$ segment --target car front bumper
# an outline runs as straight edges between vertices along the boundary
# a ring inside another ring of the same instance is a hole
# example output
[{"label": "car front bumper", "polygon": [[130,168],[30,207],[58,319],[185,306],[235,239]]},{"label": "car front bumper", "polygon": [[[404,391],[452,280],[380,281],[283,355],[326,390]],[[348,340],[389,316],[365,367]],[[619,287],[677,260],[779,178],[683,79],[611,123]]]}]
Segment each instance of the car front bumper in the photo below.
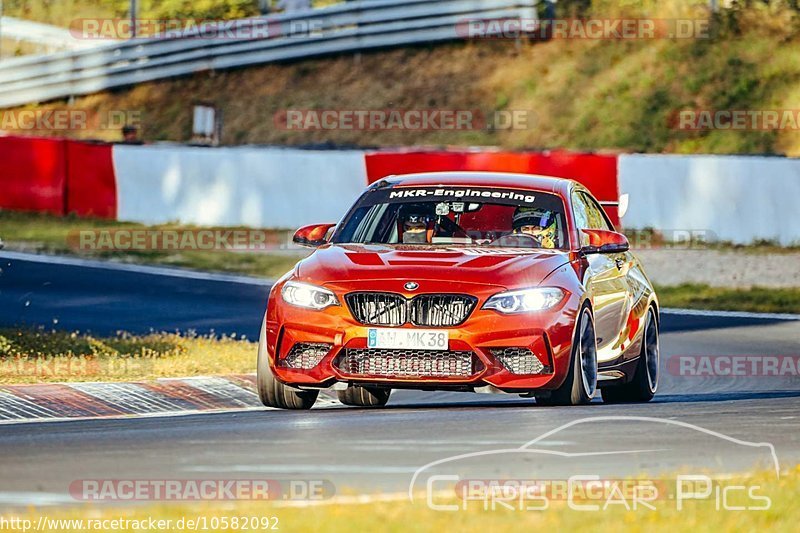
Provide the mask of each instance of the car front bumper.
[{"label": "car front bumper", "polygon": [[[543,389],[554,389],[561,385],[567,375],[575,321],[580,303],[575,295],[569,293],[555,308],[542,312],[508,315],[480,308],[493,290],[479,296],[479,303],[466,321],[455,327],[444,328],[449,334],[449,351],[438,353],[437,357],[446,358],[451,353],[471,353],[473,363],[468,374],[444,375],[440,372],[426,373],[422,370],[410,375],[382,371],[352,374],[342,362],[348,350],[367,350],[368,329],[378,326],[363,325],[355,320],[346,305],[330,307],[321,311],[299,308],[282,302],[279,289],[272,292],[265,317],[266,347],[272,372],[278,380],[290,386],[302,388],[327,388],[337,383],[352,383],[400,388],[474,390],[487,386],[505,392],[523,393]],[[527,349],[537,358],[543,368],[536,374],[513,373],[497,355],[499,350],[508,348]],[[293,347],[299,343],[328,345],[324,356],[312,368],[294,368],[287,366],[287,359]],[[381,357],[408,356],[400,351],[381,350]],[[415,329],[407,324],[403,328]]]}]

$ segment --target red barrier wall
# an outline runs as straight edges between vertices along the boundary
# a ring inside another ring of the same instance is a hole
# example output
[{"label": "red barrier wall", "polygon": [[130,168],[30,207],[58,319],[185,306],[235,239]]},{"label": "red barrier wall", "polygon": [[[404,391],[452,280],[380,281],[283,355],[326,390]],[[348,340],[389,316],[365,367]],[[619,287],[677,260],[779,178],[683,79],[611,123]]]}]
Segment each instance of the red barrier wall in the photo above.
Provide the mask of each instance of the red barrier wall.
[{"label": "red barrier wall", "polygon": [[112,159],[112,145],[108,144],[69,141],[67,148],[66,212],[86,216],[115,219],[117,214],[117,196],[116,183]]},{"label": "red barrier wall", "polygon": [[395,174],[403,174],[419,172],[427,172],[461,170],[465,170],[467,165],[467,154],[456,152],[385,152],[367,152],[365,156],[368,184],[384,177]]},{"label": "red barrier wall", "polygon": [[[367,152],[366,159],[367,176],[370,183],[388,175],[420,172],[443,171],[487,171],[537,174],[574,179],[587,187],[602,202],[618,202],[617,156],[569,152],[565,151],[537,152],[468,151],[460,152],[442,151],[410,152]],[[605,207],[614,224],[618,224],[617,208],[609,206]]]},{"label": "red barrier wall", "polygon": [[58,215],[73,213],[82,216],[91,216],[115,219],[117,210],[116,187],[112,158],[112,145],[108,144],[32,137],[0,137],[0,208],[18,210],[46,212]]},{"label": "red barrier wall", "polygon": [[0,208],[16,210],[41,211],[60,215],[64,214],[65,203],[64,190],[66,175],[65,157],[66,153],[66,141],[58,139],[50,139],[19,137],[0,137]]}]

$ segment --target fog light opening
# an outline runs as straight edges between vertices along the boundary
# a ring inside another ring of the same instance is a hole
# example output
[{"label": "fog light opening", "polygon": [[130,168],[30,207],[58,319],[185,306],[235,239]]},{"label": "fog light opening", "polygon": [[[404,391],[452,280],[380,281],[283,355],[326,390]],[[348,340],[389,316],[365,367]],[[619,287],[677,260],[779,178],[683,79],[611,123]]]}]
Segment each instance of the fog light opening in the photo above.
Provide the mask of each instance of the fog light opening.
[{"label": "fog light opening", "polygon": [[539,375],[549,373],[550,369],[540,359],[533,351],[525,347],[507,347],[503,348],[494,348],[490,349],[491,354],[498,360],[505,370],[513,374],[524,375]]},{"label": "fog light opening", "polygon": [[281,362],[281,366],[298,369],[310,369],[316,367],[331,350],[333,344],[321,343],[297,343],[292,347],[287,355]]}]

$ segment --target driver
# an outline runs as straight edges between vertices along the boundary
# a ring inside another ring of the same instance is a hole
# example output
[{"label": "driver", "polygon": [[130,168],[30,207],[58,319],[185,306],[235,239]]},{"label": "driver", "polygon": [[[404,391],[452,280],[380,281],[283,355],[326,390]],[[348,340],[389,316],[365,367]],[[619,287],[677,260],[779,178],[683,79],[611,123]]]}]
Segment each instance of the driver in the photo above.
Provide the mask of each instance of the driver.
[{"label": "driver", "polygon": [[536,242],[539,247],[549,249],[556,248],[556,239],[557,231],[556,217],[552,211],[536,208],[522,207],[518,207],[515,211],[512,221],[513,234],[523,234],[532,237]]},{"label": "driver", "polygon": [[402,208],[399,215],[400,228],[402,232],[402,242],[405,244],[427,244],[431,243],[433,218],[428,210],[422,206],[416,205],[409,205]]}]

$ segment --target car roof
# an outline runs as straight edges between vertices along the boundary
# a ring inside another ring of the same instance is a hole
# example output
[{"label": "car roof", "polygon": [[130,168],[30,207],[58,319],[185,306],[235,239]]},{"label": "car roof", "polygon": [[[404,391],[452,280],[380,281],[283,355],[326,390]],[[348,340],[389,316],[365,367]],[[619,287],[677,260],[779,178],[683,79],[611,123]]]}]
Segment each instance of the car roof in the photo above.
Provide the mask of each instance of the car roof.
[{"label": "car roof", "polygon": [[568,195],[570,188],[578,183],[572,180],[548,176],[530,174],[495,172],[469,172],[460,171],[456,172],[431,172],[389,176],[375,183],[385,182],[397,187],[411,187],[444,185],[451,186],[456,185],[529,189],[563,194]]}]

